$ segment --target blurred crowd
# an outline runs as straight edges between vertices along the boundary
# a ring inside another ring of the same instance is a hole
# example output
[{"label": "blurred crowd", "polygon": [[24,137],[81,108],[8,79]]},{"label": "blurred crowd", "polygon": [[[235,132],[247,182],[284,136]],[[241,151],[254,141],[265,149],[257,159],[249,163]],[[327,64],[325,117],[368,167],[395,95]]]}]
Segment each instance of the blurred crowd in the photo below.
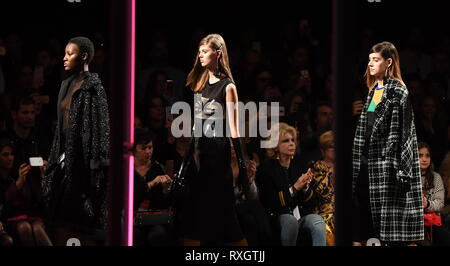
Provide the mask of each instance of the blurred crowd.
[{"label": "blurred crowd", "polygon": [[[241,102],[279,102],[283,109],[279,118],[285,130],[281,138],[289,136],[296,151],[294,156],[282,153],[281,141],[277,155],[259,147],[259,138],[244,138],[244,146],[254,197],[244,196],[236,186],[237,210],[242,227],[250,245],[278,244],[285,245],[333,245],[333,208],[334,198],[333,181],[334,145],[332,129],[333,121],[333,93],[343,93],[352,98],[353,119],[356,123],[368,93],[363,76],[368,60],[368,52],[372,45],[380,41],[374,28],[363,28],[355,52],[347,58],[354,63],[354,80],[348,80],[348,89],[344,92],[337,92],[333,90],[329,36],[316,30],[317,20],[300,19],[278,25],[273,36],[266,36],[264,28],[248,27],[239,34],[223,34],[229,48],[231,68]],[[66,77],[61,64],[66,40],[51,37],[38,44],[17,32],[0,37],[0,226],[1,245],[49,245],[52,241],[45,235],[45,216],[42,211],[40,191],[43,169],[28,167],[28,158],[38,156],[47,159],[56,123],[56,101],[61,81]],[[135,126],[137,140],[134,146],[136,183],[142,185],[136,193],[135,211],[152,210],[166,210],[170,204],[167,198],[167,182],[179,166],[187,148],[189,139],[172,137],[170,128],[173,117],[169,114],[171,105],[178,101],[192,102],[192,93],[185,85],[187,73],[192,66],[197,50],[197,42],[209,33],[206,28],[199,27],[192,29],[192,40],[178,40],[162,31],[152,32],[145,46],[141,45],[137,53]],[[443,216],[444,227],[449,228],[450,144],[449,116],[450,76],[450,35],[445,33],[430,39],[426,36],[427,27],[410,27],[398,41],[392,40],[399,51],[402,74],[408,89],[414,112],[418,141],[426,143],[432,159],[429,168],[442,184],[440,202],[432,208]],[[136,245],[168,245],[176,243],[176,230],[169,224],[136,226]],[[98,73],[108,93],[107,49],[103,32],[90,35],[95,45],[95,55],[89,71]],[[271,177],[284,173],[283,168],[288,170],[288,179],[282,185],[272,181]],[[9,219],[22,213],[31,219],[25,224]],[[186,54],[182,57],[173,55],[182,41]],[[271,165],[277,161],[285,163],[277,173]],[[287,197],[280,203],[280,197],[272,193],[282,190]],[[294,183],[299,191],[283,191]],[[252,118],[246,116],[247,125]],[[234,172],[238,170],[236,163],[233,167]]]}]

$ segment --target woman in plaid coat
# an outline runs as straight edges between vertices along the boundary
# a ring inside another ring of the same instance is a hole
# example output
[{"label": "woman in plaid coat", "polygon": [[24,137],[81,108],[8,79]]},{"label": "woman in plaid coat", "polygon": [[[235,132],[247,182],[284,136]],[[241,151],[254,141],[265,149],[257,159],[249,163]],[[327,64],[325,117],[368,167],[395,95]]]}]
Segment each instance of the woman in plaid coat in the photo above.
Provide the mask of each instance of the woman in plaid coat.
[{"label": "woman in plaid coat", "polygon": [[374,45],[370,51],[368,67],[365,74],[369,93],[368,97],[359,119],[353,145],[353,196],[355,220],[353,239],[354,245],[358,245],[370,238],[377,238],[384,242],[401,242],[422,240],[424,237],[422,195],[419,163],[413,113],[407,89],[401,78],[398,52],[392,43],[384,42]]}]

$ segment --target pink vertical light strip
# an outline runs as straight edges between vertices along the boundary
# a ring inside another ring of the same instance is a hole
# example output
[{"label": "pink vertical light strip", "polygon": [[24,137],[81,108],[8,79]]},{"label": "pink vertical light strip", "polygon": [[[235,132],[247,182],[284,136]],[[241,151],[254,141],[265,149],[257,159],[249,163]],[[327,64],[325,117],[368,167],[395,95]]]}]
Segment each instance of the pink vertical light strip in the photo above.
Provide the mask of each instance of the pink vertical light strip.
[{"label": "pink vertical light strip", "polygon": [[128,246],[132,246],[133,244],[133,234],[134,216],[133,212],[134,206],[133,207],[134,199],[134,190],[133,192],[134,186],[134,157],[133,155],[129,155],[129,163],[128,186],[128,195],[127,222],[127,236],[126,245]]},{"label": "pink vertical light strip", "polygon": [[[135,105],[134,107],[135,91],[135,30],[136,12],[135,0],[130,0],[131,4],[131,11],[130,48],[130,79],[130,86],[129,99],[130,103],[129,118],[129,141],[131,145],[134,143],[134,113]],[[126,238],[127,236],[126,243],[128,247],[133,245],[134,206],[134,156],[130,153],[128,158],[129,162],[128,169],[128,200],[126,229],[127,231]]]}]

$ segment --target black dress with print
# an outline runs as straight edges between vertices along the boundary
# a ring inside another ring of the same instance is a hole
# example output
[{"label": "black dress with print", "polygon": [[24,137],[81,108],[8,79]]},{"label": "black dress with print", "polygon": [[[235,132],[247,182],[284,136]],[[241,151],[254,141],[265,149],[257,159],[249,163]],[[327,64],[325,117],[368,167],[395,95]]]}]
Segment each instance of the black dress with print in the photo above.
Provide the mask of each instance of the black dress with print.
[{"label": "black dress with print", "polygon": [[[195,112],[194,116],[202,121],[203,129],[201,137],[195,137],[195,147],[188,173],[188,195],[181,209],[181,236],[190,239],[199,240],[205,243],[212,243],[217,244],[237,241],[243,238],[236,214],[234,200],[232,178],[230,140],[225,134],[226,130],[225,120],[226,114],[226,86],[232,82],[228,77],[212,84],[207,83],[202,92],[195,94]],[[217,122],[210,125],[205,125],[206,119]],[[222,128],[218,125],[222,123]]]}]

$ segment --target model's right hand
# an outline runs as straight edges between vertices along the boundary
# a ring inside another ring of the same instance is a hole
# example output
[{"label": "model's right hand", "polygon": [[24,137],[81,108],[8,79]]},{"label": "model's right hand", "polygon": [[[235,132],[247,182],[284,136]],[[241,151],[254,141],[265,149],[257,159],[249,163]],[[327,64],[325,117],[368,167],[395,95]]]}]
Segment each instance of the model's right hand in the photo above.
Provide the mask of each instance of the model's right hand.
[{"label": "model's right hand", "polygon": [[363,107],[364,106],[363,101],[359,100],[353,102],[353,116],[356,116],[361,114]]}]

